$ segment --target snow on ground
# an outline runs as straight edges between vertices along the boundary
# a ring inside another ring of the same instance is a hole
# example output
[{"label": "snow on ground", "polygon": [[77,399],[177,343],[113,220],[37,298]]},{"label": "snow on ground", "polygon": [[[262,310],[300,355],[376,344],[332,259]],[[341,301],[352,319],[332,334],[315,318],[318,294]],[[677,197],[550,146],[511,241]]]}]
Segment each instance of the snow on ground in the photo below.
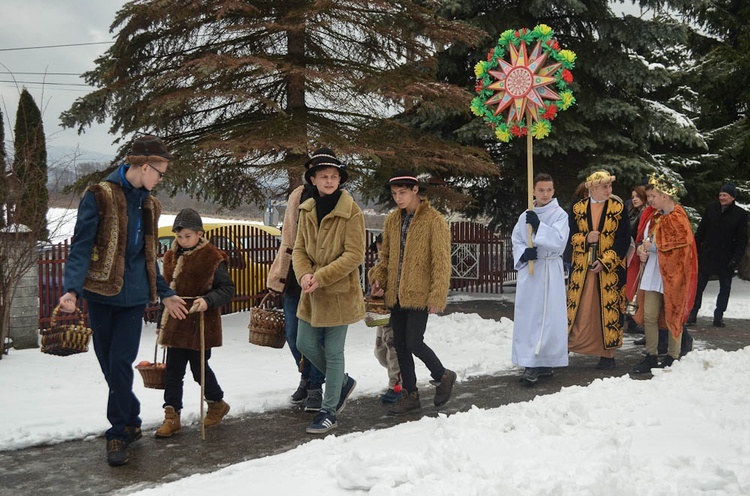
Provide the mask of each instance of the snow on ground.
[{"label": "snow on ground", "polygon": [[[199,475],[141,492],[148,495],[239,494],[252,487],[254,492],[293,495],[304,489],[305,494],[440,495],[574,495],[597,494],[628,495],[741,495],[750,493],[750,431],[746,418],[750,407],[750,347],[734,352],[707,350],[698,341],[697,350],[647,381],[620,377],[594,381],[589,387],[573,387],[530,401],[487,410],[475,409],[448,417],[426,418],[380,430],[314,439],[287,453],[237,464],[211,474]],[[7,401],[0,403],[0,451],[75,438],[95,438],[108,427],[105,416],[107,390],[93,352],[63,358],[44,355],[37,350],[12,351],[0,363],[0,387]],[[298,380],[289,351],[258,347],[247,343],[247,312],[224,317],[225,346],[214,349],[211,363],[232,407],[231,416],[284,407]],[[509,360],[513,322],[486,320],[472,313],[430,317],[426,339],[448,366],[457,371],[460,382],[474,375],[518,373]],[[359,381],[353,397],[380,394],[387,384],[387,374],[372,354],[375,332],[361,323],[349,327],[346,348],[347,371]],[[154,429],[162,419],[162,391],[146,389],[136,373],[135,391],[142,403],[144,429]],[[735,279],[727,318],[746,318],[750,309],[750,283]],[[199,387],[186,379],[184,421],[196,424],[199,416]],[[153,358],[155,338],[153,325],[145,325],[139,360]],[[710,317],[718,287],[711,281],[704,297],[703,317]],[[418,362],[419,387],[427,387],[428,371]],[[346,411],[338,421],[346,423]],[[304,437],[304,425],[296,426]]]}]

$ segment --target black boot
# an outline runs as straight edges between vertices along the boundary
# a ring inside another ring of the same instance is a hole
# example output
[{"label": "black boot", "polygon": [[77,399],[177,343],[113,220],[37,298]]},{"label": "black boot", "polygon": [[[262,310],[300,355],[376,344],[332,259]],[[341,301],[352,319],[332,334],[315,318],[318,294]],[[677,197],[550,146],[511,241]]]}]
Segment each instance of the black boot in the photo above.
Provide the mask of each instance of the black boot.
[{"label": "black boot", "polygon": [[714,312],[713,325],[714,327],[718,327],[722,328],[726,326],[723,320],[723,312],[716,311]]},{"label": "black boot", "polygon": [[637,374],[650,373],[652,368],[658,367],[658,360],[656,355],[646,355],[646,357],[638,364],[633,367],[632,371]]},{"label": "black boot", "polygon": [[671,367],[675,360],[672,356],[668,355],[666,355],[658,365],[657,368],[662,368]]},{"label": "black boot", "polygon": [[686,323],[688,325],[695,325],[697,321],[697,315],[698,311],[697,309],[693,309],[690,313]]}]

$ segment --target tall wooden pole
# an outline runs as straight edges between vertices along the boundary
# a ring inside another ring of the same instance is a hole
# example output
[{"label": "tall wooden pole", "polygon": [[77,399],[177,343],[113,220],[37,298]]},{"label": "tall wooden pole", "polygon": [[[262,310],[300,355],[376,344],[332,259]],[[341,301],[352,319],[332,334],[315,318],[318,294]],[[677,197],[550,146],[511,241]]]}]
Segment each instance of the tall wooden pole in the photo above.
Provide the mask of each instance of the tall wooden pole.
[{"label": "tall wooden pole", "polygon": [[[532,119],[531,112],[527,111],[526,115],[527,125],[527,188],[528,210],[534,210],[533,195],[533,179],[534,175],[533,170],[533,140],[531,132],[531,127]],[[529,247],[533,247],[533,230],[531,224],[528,225],[528,233]],[[534,274],[534,262],[529,260],[529,274]]]}]

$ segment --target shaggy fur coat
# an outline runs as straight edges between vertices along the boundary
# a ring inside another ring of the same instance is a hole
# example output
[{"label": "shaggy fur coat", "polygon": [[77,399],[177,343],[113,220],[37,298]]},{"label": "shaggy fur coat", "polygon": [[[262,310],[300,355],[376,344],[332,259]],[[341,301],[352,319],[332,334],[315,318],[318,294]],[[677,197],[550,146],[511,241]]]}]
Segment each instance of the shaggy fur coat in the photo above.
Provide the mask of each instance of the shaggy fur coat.
[{"label": "shaggy fur coat", "polygon": [[382,246],[378,262],[369,272],[370,281],[377,281],[385,291],[385,303],[388,308],[393,308],[398,301],[402,308],[425,309],[429,306],[437,307],[441,312],[446,307],[452,269],[451,258],[451,234],[447,221],[438,211],[431,207],[428,200],[421,199],[408,230],[404,251],[400,286],[398,282],[398,273],[401,244],[401,225],[403,213],[399,208],[389,214],[385,221]]},{"label": "shaggy fur coat", "polygon": [[341,196],[333,210],[318,223],[315,198],[311,198],[300,205],[297,237],[292,255],[293,267],[299,283],[306,274],[314,274],[320,287],[311,293],[301,293],[297,316],[314,327],[330,327],[352,324],[364,318],[365,312],[363,295],[359,274],[359,266],[363,263],[365,251],[365,227],[363,213],[348,192],[342,191]]}]

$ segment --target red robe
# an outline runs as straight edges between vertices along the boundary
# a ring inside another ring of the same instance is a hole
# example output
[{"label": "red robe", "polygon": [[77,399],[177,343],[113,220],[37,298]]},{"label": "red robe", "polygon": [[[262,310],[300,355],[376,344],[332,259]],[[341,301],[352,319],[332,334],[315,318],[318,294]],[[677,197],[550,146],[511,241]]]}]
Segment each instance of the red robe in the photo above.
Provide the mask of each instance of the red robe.
[{"label": "red robe", "polygon": [[[659,260],[660,273],[664,287],[664,303],[659,316],[659,328],[669,328],[675,338],[680,336],[694,302],[697,282],[697,252],[690,222],[684,210],[680,205],[676,205],[674,210],[668,215],[659,215],[651,206],[644,210],[639,224],[636,242],[641,242],[644,236],[646,223],[651,219],[649,235],[653,234]],[[627,293],[630,300],[641,281],[637,278],[641,263],[639,257],[634,257],[628,272],[628,282]],[[639,324],[643,324],[642,291],[638,290],[639,309],[633,319]]]}]

